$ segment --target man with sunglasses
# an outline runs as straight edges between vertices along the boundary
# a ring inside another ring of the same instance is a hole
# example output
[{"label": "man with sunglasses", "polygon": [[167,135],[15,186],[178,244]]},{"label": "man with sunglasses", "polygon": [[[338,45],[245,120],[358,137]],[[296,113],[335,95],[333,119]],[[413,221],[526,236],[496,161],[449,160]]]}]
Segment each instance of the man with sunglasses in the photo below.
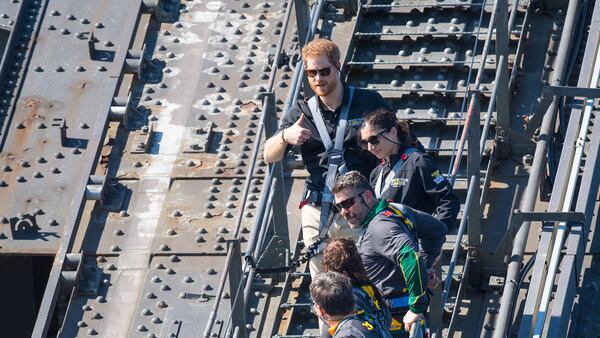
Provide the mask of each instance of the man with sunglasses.
[{"label": "man with sunglasses", "polygon": [[382,292],[392,311],[393,321],[391,330],[395,337],[405,337],[414,323],[424,326],[423,315],[429,304],[429,296],[427,292],[427,269],[439,255],[447,232],[446,225],[431,215],[400,204],[390,203],[386,200],[376,198],[367,178],[357,171],[352,171],[338,177],[332,189],[335,197],[335,206],[351,227],[361,231],[357,246],[368,277]]},{"label": "man with sunglasses", "polygon": [[[316,95],[314,99],[297,101],[284,115],[278,132],[266,141],[263,156],[266,162],[280,161],[292,146],[299,146],[304,164],[309,174],[305,183],[305,192],[300,203],[303,235],[305,246],[310,247],[321,240],[321,209],[326,203],[329,208],[331,199],[330,189],[333,182],[327,188],[326,182],[330,165],[331,145],[338,135],[338,124],[346,120],[341,149],[342,161],[336,171],[357,170],[367,175],[377,166],[378,161],[373,155],[357,146],[356,141],[358,130],[363,118],[363,114],[376,108],[383,107],[389,108],[378,92],[349,87],[342,82],[340,71],[340,51],[332,41],[324,39],[314,39],[302,49],[303,62],[309,85]],[[352,231],[337,213],[330,222],[327,234],[330,238],[342,236],[356,238],[356,231]],[[309,265],[312,276],[322,270],[320,262],[321,255],[318,254],[311,258]],[[327,142],[321,133],[328,133],[329,147],[323,145]],[[322,123],[316,120],[315,116],[322,116]],[[340,117],[348,114],[346,119]],[[320,115],[314,114],[315,109]],[[318,127],[319,122],[323,127]]]}]

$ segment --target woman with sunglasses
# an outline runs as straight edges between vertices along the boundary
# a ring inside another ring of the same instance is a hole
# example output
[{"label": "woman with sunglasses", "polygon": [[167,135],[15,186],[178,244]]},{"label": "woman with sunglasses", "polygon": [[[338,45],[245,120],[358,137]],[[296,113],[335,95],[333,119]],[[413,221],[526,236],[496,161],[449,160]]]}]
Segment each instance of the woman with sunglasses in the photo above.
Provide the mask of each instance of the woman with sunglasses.
[{"label": "woman with sunglasses", "polygon": [[371,282],[368,278],[356,246],[354,240],[347,238],[338,238],[330,241],[323,252],[322,265],[325,272],[333,271],[349,277],[352,282],[352,291],[355,302],[355,309],[357,313],[364,312],[372,317],[375,322],[387,331],[390,327],[392,319],[390,310],[380,292]]},{"label": "woman with sunglasses", "polygon": [[453,229],[460,207],[460,203],[449,182],[441,173],[434,162],[411,134],[408,125],[405,121],[399,121],[394,113],[387,109],[376,109],[365,115],[359,134],[359,145],[370,152],[381,160],[381,164],[372,171],[370,181],[377,197],[406,205],[412,208],[432,214],[447,225],[448,230]]}]

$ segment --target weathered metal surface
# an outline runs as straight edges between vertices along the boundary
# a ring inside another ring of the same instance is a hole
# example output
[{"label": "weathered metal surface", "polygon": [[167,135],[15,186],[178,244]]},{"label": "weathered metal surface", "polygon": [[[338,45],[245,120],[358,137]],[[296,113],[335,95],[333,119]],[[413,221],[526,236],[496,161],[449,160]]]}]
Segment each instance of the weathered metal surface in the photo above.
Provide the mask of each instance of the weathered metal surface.
[{"label": "weathered metal surface", "polygon": [[7,0],[0,3],[0,30],[4,30],[8,31],[12,30],[13,27],[17,18],[17,14],[19,9],[21,5],[21,1],[17,0]]},{"label": "weathered metal surface", "polygon": [[[166,336],[174,332],[182,337],[197,334],[204,328],[222,272],[228,239],[232,238],[242,190],[247,174],[250,153],[256,141],[261,94],[264,90],[270,70],[266,53],[274,39],[278,37],[283,8],[279,4],[268,2],[258,4],[187,1],[182,4],[178,21],[173,24],[149,24],[149,34],[157,34],[151,57],[165,63],[161,82],[154,84],[134,84],[133,90],[141,93],[140,103],[148,110],[148,125],[145,130],[130,133],[126,141],[118,137],[110,154],[120,160],[108,162],[108,172],[114,172],[117,180],[129,193],[122,213],[98,213],[92,216],[82,249],[98,254],[115,255],[114,263],[124,276],[111,283],[108,292],[115,299],[125,298],[126,302],[108,303],[108,313],[116,313],[102,320],[97,332],[109,332],[109,336]],[[254,219],[254,213],[262,187],[266,164],[260,161],[253,172],[240,230],[242,248]],[[221,330],[230,312],[229,304],[231,295],[227,289],[227,298],[218,312],[218,325]],[[80,314],[73,306],[66,327],[77,333]],[[257,292],[249,302],[251,308],[259,306],[267,300]],[[262,310],[254,310],[247,315],[249,323],[262,316]],[[287,88],[284,70],[276,88]],[[162,310],[155,309],[155,303],[163,301],[168,305]],[[147,300],[144,295],[152,291],[158,299]],[[170,262],[169,257],[179,256],[179,263]],[[163,263],[164,268],[156,269],[157,262]],[[83,299],[75,298],[71,303],[80,303]],[[172,290],[163,290],[166,283]],[[158,276],[162,282],[155,283]]]},{"label": "weathered metal surface", "polygon": [[[66,310],[58,309],[58,316],[65,319],[59,336],[195,336],[204,329],[225,269],[226,243],[238,231],[243,250],[255,222],[268,166],[259,157],[252,173],[248,172],[255,146],[261,154],[260,124],[262,95],[273,82],[279,107],[283,104],[294,64],[289,60],[305,32],[288,32],[284,43],[287,53],[275,78],[269,79],[272,69],[268,66],[282,31],[286,1],[245,2],[190,0],[138,0],[134,1],[94,0],[84,6],[74,0],[8,0],[0,2],[0,34],[14,33],[2,63],[0,113],[2,144],[0,159],[0,254],[58,255],[41,312],[50,315],[62,286],[76,285]],[[481,55],[493,2],[447,0],[431,2],[368,1],[362,4],[354,41],[350,44],[347,82],[380,92],[397,110],[399,117],[413,120],[410,127],[445,172],[450,166],[464,114],[476,70],[483,66],[481,82],[482,113],[474,118],[486,123],[485,109],[494,88],[496,57],[491,51],[484,61]],[[246,328],[252,337],[270,335],[269,323],[280,322],[281,309],[267,309],[267,304],[286,303],[289,291],[276,279],[256,278],[247,293]],[[343,1],[329,2],[318,30],[322,36],[333,36],[341,45],[350,40],[355,18],[349,17]],[[289,178],[277,199],[287,199],[287,210],[277,210],[280,217],[287,212],[292,245],[297,241],[298,205],[305,171],[284,172]],[[496,228],[483,228],[482,249],[501,234],[509,209],[482,201],[482,205],[494,215]],[[501,177],[491,183],[493,199],[509,194],[504,182],[523,180],[522,167],[503,164]],[[233,292],[228,281],[212,332],[223,337],[228,330]],[[314,332],[317,323],[307,311],[300,310],[299,322],[294,311],[285,314],[292,333]],[[468,333],[471,326],[490,331],[491,316],[464,315],[457,332]],[[65,258],[76,234],[81,240],[85,258],[77,271]],[[469,313],[477,313],[494,294],[480,297],[470,294]],[[508,66],[513,67],[518,34],[509,35]],[[466,169],[458,171],[457,191],[464,200]],[[451,233],[444,248],[448,250],[464,240]],[[492,126],[483,159],[494,149]],[[149,23],[138,19],[140,11],[153,15]],[[452,281],[462,278],[461,260]],[[242,205],[244,185],[249,184],[247,200]],[[84,212],[85,199],[97,200],[95,208],[90,202]],[[271,239],[269,232],[262,241],[264,247]],[[482,164],[482,175],[491,165]],[[494,35],[490,49],[496,50]],[[126,85],[116,89],[124,77]],[[238,270],[229,273],[239,279]]]}]

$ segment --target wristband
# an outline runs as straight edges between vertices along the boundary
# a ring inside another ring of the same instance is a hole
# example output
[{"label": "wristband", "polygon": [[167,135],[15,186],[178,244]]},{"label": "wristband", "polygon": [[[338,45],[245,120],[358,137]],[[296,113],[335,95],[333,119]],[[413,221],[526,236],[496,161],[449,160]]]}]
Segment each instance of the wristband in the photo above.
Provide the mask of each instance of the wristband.
[{"label": "wristband", "polygon": [[281,134],[281,138],[284,143],[288,144],[288,143],[284,137],[284,130],[286,129],[282,129]]}]

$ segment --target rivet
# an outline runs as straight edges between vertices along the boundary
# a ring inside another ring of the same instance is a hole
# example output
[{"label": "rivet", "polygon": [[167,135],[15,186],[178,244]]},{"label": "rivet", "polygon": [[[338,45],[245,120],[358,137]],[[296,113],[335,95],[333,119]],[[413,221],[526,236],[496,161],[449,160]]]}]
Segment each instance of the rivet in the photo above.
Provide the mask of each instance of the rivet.
[{"label": "rivet", "polygon": [[60,31],[62,35],[66,35],[70,34],[70,31],[68,29],[64,28]]},{"label": "rivet", "polygon": [[160,301],[158,302],[157,302],[156,306],[159,308],[166,308],[168,306],[164,301]]},{"label": "rivet", "polygon": [[117,269],[117,268],[114,264],[110,263],[111,264],[108,264],[106,268],[108,269],[106,270],[113,271]]},{"label": "rivet", "polygon": [[0,187],[6,187],[9,185],[5,182],[7,181],[1,180],[0,181]]},{"label": "rivet", "polygon": [[33,175],[34,178],[42,178],[43,176],[41,173],[36,171]]},{"label": "rivet", "polygon": [[180,260],[178,256],[176,255],[172,255],[169,257],[169,261],[172,262],[179,262]]},{"label": "rivet", "polygon": [[96,302],[99,303],[105,303],[106,301],[105,297],[100,295],[101,296],[96,297]]},{"label": "rivet", "polygon": [[88,335],[96,335],[97,333],[97,331],[96,330],[92,328],[93,329],[90,329],[87,331]]},{"label": "rivet", "polygon": [[158,317],[154,317],[151,319],[152,323],[157,324],[163,323],[162,322],[162,320]]},{"label": "rivet", "polygon": [[125,234],[124,233],[122,230],[118,229],[117,229],[112,233],[117,236],[121,236]]},{"label": "rivet", "polygon": [[26,179],[22,176],[17,176],[16,179],[16,181],[21,183],[26,182]]},{"label": "rivet", "polygon": [[149,292],[145,295],[147,299],[152,299],[156,298],[155,294],[151,292]]},{"label": "rivet", "polygon": [[99,319],[103,318],[101,314],[97,312],[93,314],[91,318],[94,319]]},{"label": "rivet", "polygon": [[136,330],[139,332],[143,332],[147,331],[147,329],[143,324],[142,326],[141,324],[137,326]]},{"label": "rivet", "polygon": [[182,214],[180,210],[175,210],[174,212],[173,210],[172,216],[174,217],[178,217],[182,216]]},{"label": "rivet", "polygon": [[83,24],[89,24],[89,20],[85,18],[84,18],[80,20],[80,23]]},{"label": "rivet", "polygon": [[165,271],[165,273],[170,275],[175,274],[175,271],[171,268],[167,268]]},{"label": "rivet", "polygon": [[202,213],[202,217],[205,218],[212,218],[212,214],[210,212],[206,211]]},{"label": "rivet", "polygon": [[95,24],[95,27],[100,29],[106,27],[102,24],[104,23],[99,22]]},{"label": "rivet", "polygon": [[86,304],[82,306],[82,310],[85,311],[91,311],[92,309],[92,307],[90,305]]},{"label": "rivet", "polygon": [[202,287],[203,290],[208,291],[213,290],[212,286],[209,284],[204,284]]},{"label": "rivet", "polygon": [[50,14],[53,16],[59,16],[60,14],[60,12],[56,10],[52,10]]},{"label": "rivet", "polygon": [[160,283],[162,281],[159,276],[155,276],[151,278],[151,282],[156,283]]},{"label": "rivet", "polygon": [[162,251],[169,251],[170,249],[170,248],[167,244],[164,244],[160,245],[159,249]]},{"label": "rivet", "polygon": [[112,245],[110,248],[111,251],[116,252],[120,251],[121,250],[119,246],[115,245]]},{"label": "rivet", "polygon": [[183,282],[186,283],[192,283],[194,281],[190,276],[186,276],[183,278]]},{"label": "rivet", "polygon": [[49,221],[48,220],[48,225],[51,226],[56,226],[60,224],[54,219],[53,219]]},{"label": "rivet", "polygon": [[87,325],[88,324],[84,321],[78,321],[77,324],[77,326],[81,328],[82,327],[86,327]]}]

